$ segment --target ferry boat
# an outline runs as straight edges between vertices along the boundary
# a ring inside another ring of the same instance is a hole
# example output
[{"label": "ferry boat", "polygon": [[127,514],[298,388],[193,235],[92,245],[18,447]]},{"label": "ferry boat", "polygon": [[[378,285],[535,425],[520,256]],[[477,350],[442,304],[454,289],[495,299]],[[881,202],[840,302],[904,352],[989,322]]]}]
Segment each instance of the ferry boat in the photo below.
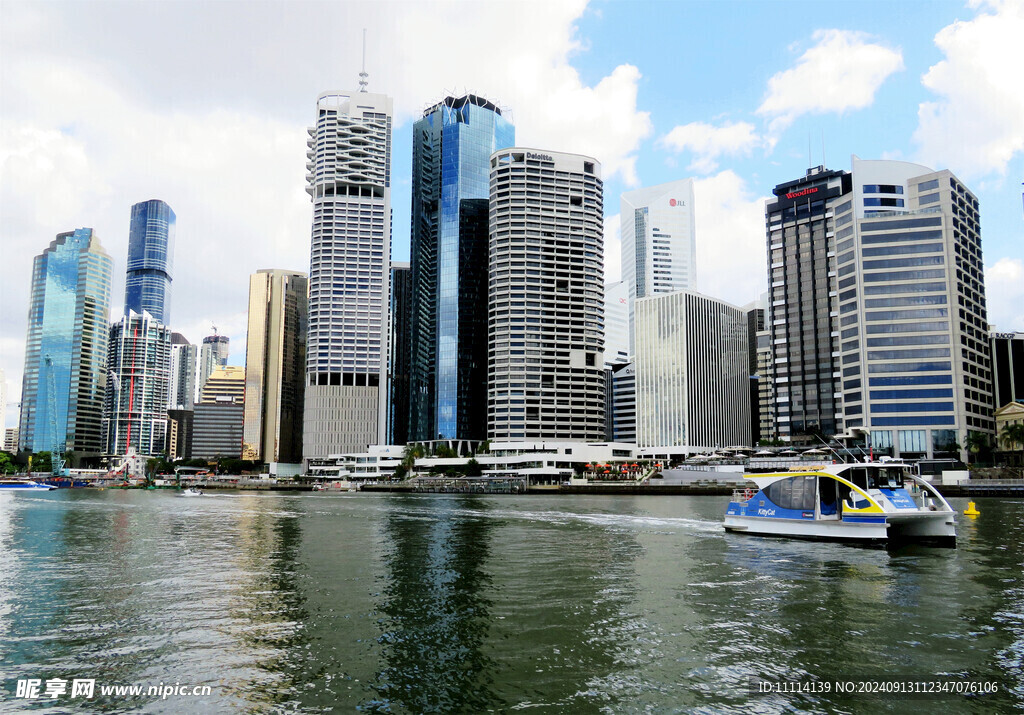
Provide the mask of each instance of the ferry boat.
[{"label": "ferry boat", "polygon": [[726,510],[724,525],[725,531],[757,535],[841,541],[878,545],[896,543],[924,543],[955,548],[955,512],[939,492],[929,483],[913,473],[910,465],[897,462],[869,462],[798,468],[785,472],[744,475],[750,486],[736,491]]},{"label": "ferry boat", "polygon": [[32,480],[15,478],[0,478],[0,489],[18,489],[41,490],[57,490],[56,486],[45,484],[41,484]]}]

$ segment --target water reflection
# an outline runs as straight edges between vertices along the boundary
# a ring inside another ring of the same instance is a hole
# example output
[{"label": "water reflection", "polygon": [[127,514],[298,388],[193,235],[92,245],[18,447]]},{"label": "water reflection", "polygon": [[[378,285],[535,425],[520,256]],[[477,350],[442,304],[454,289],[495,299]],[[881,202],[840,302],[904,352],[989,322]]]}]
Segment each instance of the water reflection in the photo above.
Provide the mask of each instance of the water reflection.
[{"label": "water reflection", "polygon": [[489,589],[492,576],[485,570],[494,523],[486,514],[467,513],[467,510],[486,510],[486,503],[471,497],[436,500],[431,517],[410,514],[402,507],[415,502],[416,497],[396,498],[395,508],[386,516],[384,530],[389,546],[384,559],[389,578],[379,606],[381,631],[379,637],[381,667],[372,685],[377,697],[362,704],[367,711],[452,712],[477,712],[502,705],[492,690],[494,662],[482,651],[491,623]]}]

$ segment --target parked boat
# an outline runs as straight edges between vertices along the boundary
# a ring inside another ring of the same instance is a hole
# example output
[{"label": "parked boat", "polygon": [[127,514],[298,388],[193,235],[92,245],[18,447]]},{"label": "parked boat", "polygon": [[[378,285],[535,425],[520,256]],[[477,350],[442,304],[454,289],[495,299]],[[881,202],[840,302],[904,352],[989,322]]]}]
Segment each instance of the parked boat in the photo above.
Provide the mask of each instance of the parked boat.
[{"label": "parked boat", "polygon": [[910,465],[891,462],[871,463],[837,464],[772,473],[744,475],[750,486],[736,491],[726,510],[724,527],[727,531],[747,534],[877,544],[916,542],[955,547],[955,511],[933,486],[913,473]]},{"label": "parked boat", "polygon": [[51,485],[38,483],[32,480],[20,478],[0,478],[0,489],[15,489],[44,490],[48,491],[57,489],[57,487]]}]

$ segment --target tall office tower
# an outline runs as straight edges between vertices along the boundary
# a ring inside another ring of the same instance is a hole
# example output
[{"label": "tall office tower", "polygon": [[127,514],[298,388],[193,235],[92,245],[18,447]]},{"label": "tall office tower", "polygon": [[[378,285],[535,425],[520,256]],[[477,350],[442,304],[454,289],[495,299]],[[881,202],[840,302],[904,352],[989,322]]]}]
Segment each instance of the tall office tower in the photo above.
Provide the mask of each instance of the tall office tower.
[{"label": "tall office tower", "polygon": [[411,299],[412,285],[410,264],[406,262],[391,262],[390,330],[388,380],[388,407],[386,444],[400,445],[408,443],[409,427],[409,392],[412,318],[411,309]]},{"label": "tall office tower", "polygon": [[636,443],[636,372],[634,363],[610,363],[611,377],[611,439],[616,442]]},{"label": "tall office tower", "polygon": [[820,436],[831,436],[843,430],[841,408],[841,367],[839,357],[839,321],[835,303],[837,285],[835,255],[835,231],[851,221],[848,217],[840,224],[833,218],[834,206],[849,204],[853,178],[846,172],[828,170],[819,166],[808,170],[804,177],[775,186],[775,199],[766,205],[766,225],[768,241],[770,330],[773,351],[771,358],[776,397],[775,432],[779,439],[800,444],[817,444]]},{"label": "tall office tower", "polygon": [[763,441],[773,442],[777,440],[775,412],[775,386],[772,376],[772,346],[770,329],[759,330],[756,336],[756,373],[759,377],[757,383],[758,393],[756,402],[751,402],[751,412],[756,411],[759,418],[757,434],[752,434],[752,443],[759,443]]},{"label": "tall office tower", "polygon": [[199,400],[194,407],[189,444],[190,458],[239,458],[242,452],[245,408],[246,368],[234,366],[216,367],[204,384]]},{"label": "tall office tower", "polygon": [[363,92],[348,94],[333,92],[320,95],[317,102],[317,122],[308,131],[308,191],[313,203],[309,312],[303,440],[303,460],[350,451],[364,451],[368,445],[384,441],[388,307],[390,292],[391,191],[390,180],[392,101],[388,96]]},{"label": "tall office tower", "polygon": [[690,291],[639,298],[636,303],[636,396],[637,406],[636,433],[638,446],[663,448],[670,453],[684,453],[730,445],[750,445],[750,417],[746,319],[742,310],[722,301]]},{"label": "tall office tower", "polygon": [[750,381],[751,445],[756,445],[761,438],[760,385],[762,378],[767,382],[767,376],[762,376],[759,370],[758,354],[758,337],[765,328],[765,322],[767,302],[767,292],[756,301],[744,306],[743,310],[745,314],[747,323],[748,353],[748,372]]},{"label": "tall office tower", "polygon": [[83,228],[58,235],[43,253],[34,257],[20,416],[20,448],[34,452],[52,450],[56,444],[79,454],[100,453],[103,446],[101,429],[112,263],[92,229]]},{"label": "tall office tower", "polygon": [[1015,401],[1024,402],[1024,332],[990,332],[993,380],[993,407],[997,409]]},{"label": "tall office tower", "polygon": [[624,193],[620,196],[621,277],[627,288],[630,356],[634,352],[635,300],[641,297],[693,288],[696,282],[696,248],[693,179],[684,179]]},{"label": "tall office tower", "polygon": [[991,435],[994,430],[992,410],[992,369],[984,286],[978,201],[950,171],[936,171],[920,165],[894,161],[867,161],[852,157],[853,193],[846,201],[831,200],[828,207],[835,215],[835,244],[838,298],[833,300],[833,310],[837,312],[842,371],[842,406],[844,426],[851,432],[869,431],[873,450],[909,459],[960,452],[971,431]]},{"label": "tall office tower", "polygon": [[487,406],[485,386],[487,376],[488,204],[491,153],[515,143],[514,127],[491,102],[471,94],[458,98],[449,97],[427,110],[413,126],[413,167],[411,253],[413,319],[410,388],[410,438],[415,441],[438,439],[485,440]]},{"label": "tall office tower", "polygon": [[514,148],[492,154],[490,183],[488,439],[602,440],[604,434],[603,225],[603,185],[597,160],[579,155]]},{"label": "tall office tower", "polygon": [[162,200],[153,199],[133,205],[131,214],[125,295],[125,312],[132,311],[139,314],[147,311],[158,323],[169,324],[170,290],[172,279],[173,254],[176,222],[175,212]]},{"label": "tall office tower", "polygon": [[148,313],[129,312],[119,321],[111,325],[107,364],[108,376],[103,413],[103,428],[105,453],[123,455],[133,448],[138,455],[159,455],[165,448],[170,375],[171,330]]},{"label": "tall office tower", "polygon": [[242,453],[244,459],[259,460],[269,464],[286,463],[300,463],[302,459],[302,416],[305,382],[306,330],[308,318],[308,279],[305,273],[272,269],[259,271],[250,277],[247,342],[245,373],[245,410]]},{"label": "tall office tower", "polygon": [[168,409],[177,410],[191,410],[194,401],[196,368],[198,348],[177,332],[172,332],[171,339],[169,394]]},{"label": "tall office tower", "polygon": [[199,354],[198,375],[195,386],[195,401],[198,402],[200,393],[208,378],[217,368],[227,366],[230,350],[230,340],[228,336],[216,334],[216,327],[215,334],[203,338]]},{"label": "tall office tower", "polygon": [[605,362],[612,365],[625,363],[629,361],[630,350],[629,337],[629,286],[624,280],[605,285]]}]

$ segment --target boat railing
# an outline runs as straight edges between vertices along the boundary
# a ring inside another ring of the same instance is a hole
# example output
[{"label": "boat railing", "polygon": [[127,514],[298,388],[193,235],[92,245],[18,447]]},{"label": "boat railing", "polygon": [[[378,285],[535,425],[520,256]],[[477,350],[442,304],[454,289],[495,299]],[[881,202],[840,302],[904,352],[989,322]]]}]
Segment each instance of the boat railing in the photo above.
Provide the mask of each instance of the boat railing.
[{"label": "boat railing", "polygon": [[757,491],[758,490],[748,487],[744,488],[734,489],[732,493],[732,501],[739,502],[748,502],[753,498]]}]

